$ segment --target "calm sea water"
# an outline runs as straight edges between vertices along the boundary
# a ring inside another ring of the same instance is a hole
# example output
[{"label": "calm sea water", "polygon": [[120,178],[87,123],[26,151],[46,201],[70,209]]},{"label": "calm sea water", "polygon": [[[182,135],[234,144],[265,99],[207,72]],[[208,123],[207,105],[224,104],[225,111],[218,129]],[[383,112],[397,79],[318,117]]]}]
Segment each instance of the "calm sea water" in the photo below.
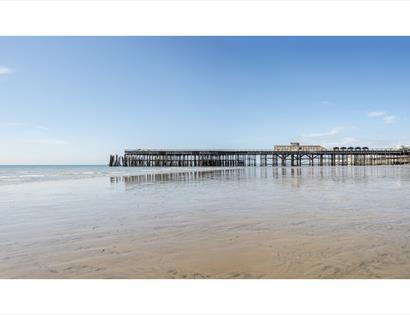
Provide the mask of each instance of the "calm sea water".
[{"label": "calm sea water", "polygon": [[102,166],[0,166],[0,278],[410,278],[410,166],[266,168],[259,167],[226,169],[214,168],[110,168]]},{"label": "calm sea water", "polygon": [[83,179],[107,176],[120,176],[155,173],[167,173],[181,171],[181,169],[169,168],[125,168],[121,167],[115,168],[99,165],[49,165],[15,166],[4,166],[0,165],[0,185],[36,182],[55,180]]}]

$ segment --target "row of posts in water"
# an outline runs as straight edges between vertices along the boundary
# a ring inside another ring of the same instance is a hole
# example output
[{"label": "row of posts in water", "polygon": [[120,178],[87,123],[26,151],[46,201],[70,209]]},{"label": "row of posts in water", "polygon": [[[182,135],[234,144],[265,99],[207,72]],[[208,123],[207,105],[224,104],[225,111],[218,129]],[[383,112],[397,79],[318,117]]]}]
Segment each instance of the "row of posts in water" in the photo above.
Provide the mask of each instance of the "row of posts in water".
[{"label": "row of posts in water", "polygon": [[321,166],[328,165],[332,166],[343,165],[393,165],[406,164],[410,163],[410,152],[381,151],[380,153],[341,154],[337,152],[322,154],[274,154],[270,155],[264,154],[248,154],[244,155],[238,154],[233,155],[227,154],[218,154],[208,155],[204,154],[192,155],[183,154],[177,155],[161,155],[155,154],[133,155],[126,155],[122,156],[116,155],[110,155],[109,166],[142,167],[207,167],[214,166],[227,167],[250,166],[297,166],[308,165],[312,166],[316,165]]}]

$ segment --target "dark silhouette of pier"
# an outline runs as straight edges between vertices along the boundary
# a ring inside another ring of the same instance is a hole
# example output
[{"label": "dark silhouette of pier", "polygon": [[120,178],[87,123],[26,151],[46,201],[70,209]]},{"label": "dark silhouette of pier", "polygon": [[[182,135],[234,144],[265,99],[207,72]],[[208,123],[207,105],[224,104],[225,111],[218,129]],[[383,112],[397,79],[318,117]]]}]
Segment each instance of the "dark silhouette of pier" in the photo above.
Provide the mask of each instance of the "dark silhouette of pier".
[{"label": "dark silhouette of pier", "polygon": [[332,149],[328,149],[321,147],[307,150],[302,146],[280,146],[280,149],[270,150],[140,150],[125,150],[124,156],[118,155],[110,155],[109,166],[142,167],[231,167],[254,166],[300,166],[305,165],[316,166],[361,165],[393,165],[406,164],[410,163],[410,149],[386,149],[352,148],[336,147]]}]

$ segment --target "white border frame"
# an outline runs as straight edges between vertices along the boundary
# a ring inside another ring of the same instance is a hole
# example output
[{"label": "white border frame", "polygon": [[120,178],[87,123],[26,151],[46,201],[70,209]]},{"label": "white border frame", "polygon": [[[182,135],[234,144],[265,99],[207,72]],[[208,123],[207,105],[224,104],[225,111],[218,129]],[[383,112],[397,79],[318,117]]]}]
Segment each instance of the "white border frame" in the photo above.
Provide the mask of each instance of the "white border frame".
[{"label": "white border frame", "polygon": [[351,1],[347,0],[337,1],[292,1],[265,1],[255,0],[245,1],[223,0],[139,1],[104,1],[92,0],[72,1],[68,0],[40,1],[33,0],[21,1],[0,1],[0,35],[168,35],[377,35],[410,35],[410,26],[408,20],[410,13],[410,1],[375,1],[363,0]]},{"label": "white border frame", "polygon": [[13,314],[346,314],[409,314],[408,292],[410,292],[410,282],[399,280],[242,280],[6,280],[1,282],[0,291],[1,300],[0,313]]},{"label": "white border frame", "polygon": [[[232,1],[200,1],[196,0],[178,1],[59,1],[0,1],[0,35],[209,35],[410,35],[410,2],[404,1]],[[321,280],[170,280],[74,280],[0,280],[0,313],[5,314],[409,314],[408,292],[410,292],[410,281],[340,280],[333,281]]]}]

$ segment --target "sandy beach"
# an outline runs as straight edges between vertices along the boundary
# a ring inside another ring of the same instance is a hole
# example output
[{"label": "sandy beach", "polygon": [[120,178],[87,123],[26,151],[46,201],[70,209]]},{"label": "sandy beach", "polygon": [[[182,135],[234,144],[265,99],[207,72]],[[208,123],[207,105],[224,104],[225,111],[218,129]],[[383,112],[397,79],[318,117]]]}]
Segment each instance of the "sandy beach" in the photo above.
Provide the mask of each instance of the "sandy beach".
[{"label": "sandy beach", "polygon": [[135,175],[107,174],[92,177],[1,183],[0,188],[0,278],[303,278],[410,278],[410,168],[406,166],[385,166],[381,167],[351,167],[253,168],[225,170],[185,170],[179,173],[140,173]]}]

